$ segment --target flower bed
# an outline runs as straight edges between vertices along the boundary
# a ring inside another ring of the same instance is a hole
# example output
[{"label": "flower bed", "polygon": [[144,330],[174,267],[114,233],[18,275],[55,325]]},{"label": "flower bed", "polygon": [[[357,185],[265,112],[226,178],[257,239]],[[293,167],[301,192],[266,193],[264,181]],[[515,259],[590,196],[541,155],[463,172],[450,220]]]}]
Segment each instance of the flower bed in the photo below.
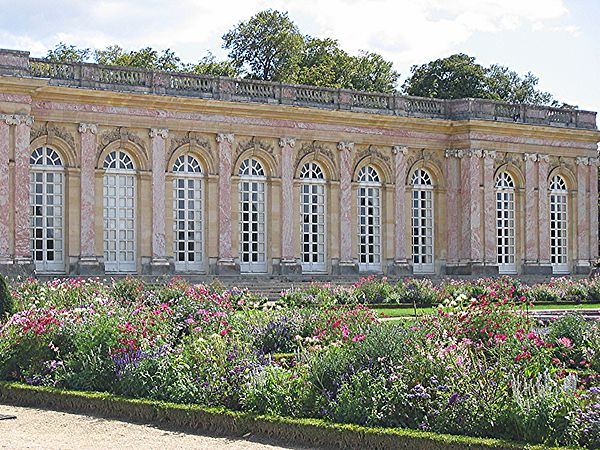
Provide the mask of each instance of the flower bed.
[{"label": "flower bed", "polygon": [[[145,286],[135,278],[106,283],[96,280],[56,280],[45,284],[30,280],[12,286],[11,315],[6,315],[0,330],[0,379],[65,389],[103,391],[124,396],[292,418],[316,418],[331,422],[390,428],[408,428],[426,431],[558,445],[600,446],[600,327],[572,314],[545,326],[532,322],[524,311],[534,291],[509,278],[464,283],[450,282],[436,288],[425,281],[409,281],[400,286],[369,278],[350,288],[314,285],[306,292],[284,292],[278,301],[265,303],[245,292],[212,286],[190,285],[177,278],[163,286]],[[360,299],[377,298],[379,302],[399,293],[416,304],[421,297],[438,306],[435,313],[405,324],[379,321],[374,311],[360,304]],[[556,283],[546,289],[556,290]]]}]

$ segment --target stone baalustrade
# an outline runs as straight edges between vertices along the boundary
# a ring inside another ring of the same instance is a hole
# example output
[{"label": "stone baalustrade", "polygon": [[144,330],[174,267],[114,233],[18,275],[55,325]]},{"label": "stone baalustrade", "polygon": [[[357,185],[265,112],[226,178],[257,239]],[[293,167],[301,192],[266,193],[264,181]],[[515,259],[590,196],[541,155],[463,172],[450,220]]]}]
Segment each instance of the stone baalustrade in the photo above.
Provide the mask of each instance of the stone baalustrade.
[{"label": "stone baalustrade", "polygon": [[287,277],[354,276],[359,273],[463,275],[588,273],[598,254],[598,174],[596,112],[508,104],[479,99],[441,100],[256,81],[84,64],[59,63],[29,57],[27,52],[0,50],[0,272],[82,275],[112,273],[277,276]]}]

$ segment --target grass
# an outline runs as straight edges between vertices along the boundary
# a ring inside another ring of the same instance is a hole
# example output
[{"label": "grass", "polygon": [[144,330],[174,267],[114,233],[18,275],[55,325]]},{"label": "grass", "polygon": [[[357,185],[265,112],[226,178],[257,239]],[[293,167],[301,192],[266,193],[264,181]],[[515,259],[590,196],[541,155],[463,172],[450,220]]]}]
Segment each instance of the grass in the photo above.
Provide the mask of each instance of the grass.
[{"label": "grass", "polygon": [[[561,304],[548,304],[534,305],[533,310],[547,310],[582,309],[600,309],[600,304],[597,303],[593,304],[571,304],[563,303]],[[415,316],[415,308],[372,308],[376,311],[387,317],[408,317]],[[428,307],[424,308],[416,308],[416,315],[422,315],[431,314],[437,308]]]}]

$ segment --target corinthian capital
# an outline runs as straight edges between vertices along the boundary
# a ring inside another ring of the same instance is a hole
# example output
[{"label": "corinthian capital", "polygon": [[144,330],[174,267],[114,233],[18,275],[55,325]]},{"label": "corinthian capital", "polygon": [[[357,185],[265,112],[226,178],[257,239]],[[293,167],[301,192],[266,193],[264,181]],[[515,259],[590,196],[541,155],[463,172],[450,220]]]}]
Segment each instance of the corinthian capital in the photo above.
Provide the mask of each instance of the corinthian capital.
[{"label": "corinthian capital", "polygon": [[279,146],[283,148],[284,147],[289,147],[293,148],[294,147],[296,142],[296,138],[290,137],[279,138]]},{"label": "corinthian capital", "polygon": [[0,119],[5,121],[9,125],[17,125],[24,124],[28,126],[32,126],[34,121],[33,117],[26,115],[20,115],[0,115]]},{"label": "corinthian capital", "polygon": [[496,158],[496,151],[492,150],[484,150],[483,153],[483,158],[486,159],[492,159],[492,160]]},{"label": "corinthian capital", "polygon": [[150,138],[154,138],[159,137],[166,139],[168,136],[168,129],[164,128],[151,128],[149,132],[149,134]]},{"label": "corinthian capital", "polygon": [[97,125],[92,123],[79,123],[79,129],[78,127],[79,133],[83,134],[86,133],[97,134]]},{"label": "corinthian capital", "polygon": [[348,151],[352,151],[354,147],[354,143],[352,142],[344,141],[340,141],[342,142],[338,142],[337,146],[338,150],[342,151],[346,150]]},{"label": "corinthian capital", "polygon": [[576,157],[576,164],[579,165],[589,165],[590,163],[590,158],[586,157]]},{"label": "corinthian capital", "polygon": [[216,136],[216,141],[219,143],[226,141],[231,144],[233,144],[234,140],[234,134],[230,133],[218,133]]},{"label": "corinthian capital", "polygon": [[548,163],[549,161],[549,155],[545,154],[538,154],[537,156],[537,160],[540,162]]},{"label": "corinthian capital", "polygon": [[392,147],[392,154],[396,155],[400,154],[402,155],[406,155],[408,151],[408,146],[396,145]]},{"label": "corinthian capital", "polygon": [[536,162],[538,159],[538,155],[534,153],[524,153],[523,157],[524,161]]}]

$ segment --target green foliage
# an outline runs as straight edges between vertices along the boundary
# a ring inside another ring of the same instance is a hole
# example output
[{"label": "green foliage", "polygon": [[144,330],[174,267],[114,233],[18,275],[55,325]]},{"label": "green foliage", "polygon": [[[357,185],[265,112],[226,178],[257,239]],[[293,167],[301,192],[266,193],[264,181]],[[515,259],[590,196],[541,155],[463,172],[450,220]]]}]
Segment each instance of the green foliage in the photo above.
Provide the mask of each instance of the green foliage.
[{"label": "green foliage", "polygon": [[112,45],[103,50],[96,50],[94,53],[94,59],[98,64],[134,67],[154,70],[171,71],[179,71],[181,67],[181,62],[179,57],[170,49],[166,49],[159,53],[158,51],[150,47],[143,48],[139,50],[135,50],[127,51],[117,45]]},{"label": "green foliage", "polygon": [[217,61],[214,55],[209,51],[198,63],[189,66],[189,71],[201,75],[232,77],[238,77],[240,74],[238,70],[231,61]]},{"label": "green foliage", "polygon": [[12,315],[14,312],[15,306],[13,298],[11,294],[9,286],[6,278],[0,273],[0,324],[4,321],[6,317]]},{"label": "green foliage", "polygon": [[53,61],[71,63],[76,63],[87,62],[92,55],[92,50],[89,48],[79,48],[74,45],[69,45],[63,42],[59,42],[54,49],[47,51],[46,59]]},{"label": "green foliage", "polygon": [[303,38],[297,27],[289,18],[287,14],[270,9],[258,13],[245,22],[241,22],[235,27],[223,35],[223,47],[229,51],[228,55],[234,65],[252,77],[264,80],[280,81],[286,78],[297,64],[302,50]]}]

